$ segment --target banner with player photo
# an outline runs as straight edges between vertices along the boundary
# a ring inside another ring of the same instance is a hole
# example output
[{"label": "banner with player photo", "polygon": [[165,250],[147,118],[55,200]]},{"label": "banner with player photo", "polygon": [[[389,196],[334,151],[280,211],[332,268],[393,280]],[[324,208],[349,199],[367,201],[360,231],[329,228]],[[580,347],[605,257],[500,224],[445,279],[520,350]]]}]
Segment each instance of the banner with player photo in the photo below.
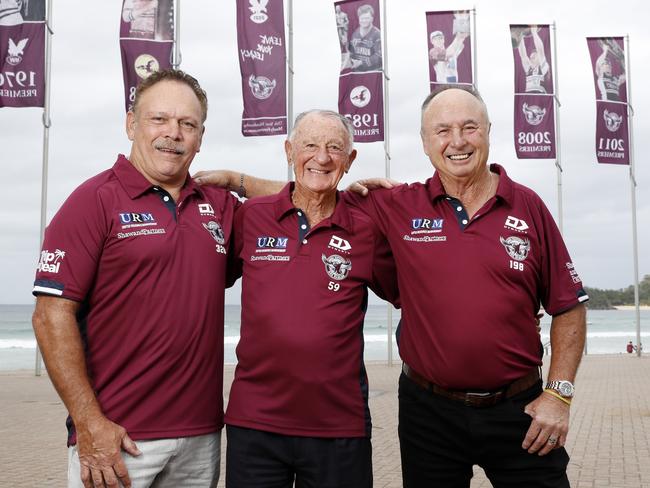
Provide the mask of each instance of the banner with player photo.
[{"label": "banner with player photo", "polygon": [[510,29],[514,60],[514,82],[515,86],[514,107],[514,137],[516,154],[519,159],[556,159],[556,151],[554,85],[553,80],[549,25],[510,25]]},{"label": "banner with player photo", "polygon": [[354,127],[355,133],[354,138],[355,142],[372,142],[384,140],[383,83],[382,45],[379,0],[346,0],[335,2],[335,16],[341,53],[341,67],[339,81],[339,99],[338,104],[339,112],[350,119]]},{"label": "banner with player photo", "polygon": [[0,107],[43,107],[45,96],[45,15],[46,11],[45,0],[32,0],[28,1],[14,0],[10,1],[0,1]]},{"label": "banner with player photo", "polygon": [[466,10],[454,11],[426,12],[430,88],[431,92],[437,84],[460,84],[473,85],[473,80],[470,11]]},{"label": "banner with player photo", "polygon": [[120,33],[120,42],[123,72],[125,96],[125,107],[127,111],[131,110],[135,95],[136,88],[140,81],[146,78],[155,72],[169,68],[173,65],[171,60],[174,37],[174,15],[173,0],[124,0],[121,12]]},{"label": "banner with player photo", "polygon": [[629,150],[628,113],[624,41],[622,37],[593,37],[587,39],[596,91],[596,155],[599,163],[630,165]]},{"label": "banner with player photo", "polygon": [[283,0],[237,0],[237,24],[238,48],[243,101],[242,132],[243,136],[266,136],[287,134],[286,83],[286,60]]}]

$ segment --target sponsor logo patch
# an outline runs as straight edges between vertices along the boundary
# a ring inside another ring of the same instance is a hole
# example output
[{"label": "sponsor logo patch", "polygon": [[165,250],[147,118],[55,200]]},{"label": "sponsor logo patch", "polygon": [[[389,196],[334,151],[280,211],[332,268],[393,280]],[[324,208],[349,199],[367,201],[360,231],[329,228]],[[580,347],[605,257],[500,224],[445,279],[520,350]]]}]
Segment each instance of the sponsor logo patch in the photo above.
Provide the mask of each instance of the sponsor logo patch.
[{"label": "sponsor logo patch", "polygon": [[411,219],[411,224],[412,234],[440,233],[443,229],[444,219],[438,218],[428,218],[419,217]]},{"label": "sponsor logo patch", "polygon": [[522,232],[526,231],[529,227],[525,221],[521,219],[512,216],[508,216],[504,224],[504,227],[507,228]]},{"label": "sponsor logo patch", "polygon": [[335,280],[342,280],[346,278],[352,267],[351,261],[338,255],[332,255],[327,257],[322,253],[322,260],[325,266],[325,269],[329,277]]},{"label": "sponsor logo patch", "polygon": [[200,215],[205,215],[214,216],[214,211],[210,203],[201,203],[197,205],[199,210]]},{"label": "sponsor logo patch", "polygon": [[256,253],[267,252],[286,252],[288,244],[288,238],[280,236],[276,237],[268,236],[258,236],[256,242]]},{"label": "sponsor logo patch", "polygon": [[336,249],[343,252],[348,253],[353,248],[348,241],[333,234],[329,242],[328,247]]},{"label": "sponsor logo patch", "polygon": [[567,262],[565,265],[570,275],[573,282],[574,283],[581,283],[581,279],[578,274],[572,262]]},{"label": "sponsor logo patch", "polygon": [[511,236],[506,239],[500,236],[500,241],[504,247],[508,255],[513,259],[517,261],[524,261],[527,257],[530,251],[530,241],[526,238],[521,238],[517,236]]},{"label": "sponsor logo patch", "polygon": [[42,272],[46,272],[56,274],[59,272],[60,267],[61,263],[65,257],[66,253],[64,250],[56,249],[53,253],[48,250],[42,250],[39,261],[37,267],[37,271]]},{"label": "sponsor logo patch", "polygon": [[122,213],[119,213],[119,220],[122,225],[122,229],[137,227],[141,227],[157,225],[156,220],[151,212],[126,212]]}]

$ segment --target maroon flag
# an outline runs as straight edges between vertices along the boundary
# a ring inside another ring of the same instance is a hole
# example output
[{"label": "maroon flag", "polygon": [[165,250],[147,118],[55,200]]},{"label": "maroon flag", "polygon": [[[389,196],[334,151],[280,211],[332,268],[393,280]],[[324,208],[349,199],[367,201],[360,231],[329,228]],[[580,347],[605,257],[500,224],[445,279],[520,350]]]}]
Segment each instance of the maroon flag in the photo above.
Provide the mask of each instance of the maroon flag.
[{"label": "maroon flag", "polygon": [[430,89],[434,89],[436,84],[473,84],[470,11],[466,10],[454,11],[426,12]]},{"label": "maroon flag", "polygon": [[339,80],[339,112],[350,119],[355,129],[354,142],[372,142],[384,140],[382,45],[380,26],[380,12],[378,0],[343,0],[335,3],[335,14],[341,53],[341,70]]},{"label": "maroon flag", "polygon": [[629,164],[629,142],[627,96],[624,43],[622,37],[587,38],[596,90],[597,119],[596,128],[596,150],[598,163],[623,164]]},{"label": "maroon flag", "polygon": [[173,0],[124,0],[121,13],[120,34],[120,41],[125,93],[125,101],[126,111],[131,110],[136,88],[140,81],[157,71],[171,68],[171,55],[174,38],[174,17]]},{"label": "maroon flag", "polygon": [[519,159],[556,159],[556,152],[554,88],[553,83],[549,25],[510,25],[510,30],[513,50],[515,79],[514,122],[514,137],[516,153]]},{"label": "maroon flag", "polygon": [[287,134],[285,43],[283,0],[237,0],[237,23],[239,58],[244,109],[242,116],[242,135],[247,136],[265,136]]},{"label": "maroon flag", "polygon": [[14,1],[0,1],[0,107],[44,107],[45,75],[45,0],[32,0],[28,2],[12,0]]}]

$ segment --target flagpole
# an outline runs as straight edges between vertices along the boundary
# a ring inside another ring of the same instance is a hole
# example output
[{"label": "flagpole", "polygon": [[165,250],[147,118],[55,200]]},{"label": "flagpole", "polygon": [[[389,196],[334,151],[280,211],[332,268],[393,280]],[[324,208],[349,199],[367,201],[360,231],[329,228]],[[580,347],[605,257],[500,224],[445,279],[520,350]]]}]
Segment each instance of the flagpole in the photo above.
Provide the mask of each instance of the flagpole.
[{"label": "flagpole", "polygon": [[473,27],[472,44],[472,66],[473,70],[472,79],[474,88],[478,90],[477,75],[478,70],[477,63],[477,37],[476,32],[477,34],[476,27],[476,6],[474,6],[472,10],[473,16],[472,29]]},{"label": "flagpole", "polygon": [[178,69],[181,63],[180,41],[180,0],[173,0],[174,22],[174,39],[173,43],[172,64],[172,69]]},{"label": "flagpole", "polygon": [[556,149],[556,159],[555,163],[557,176],[557,188],[558,210],[558,228],[563,235],[563,209],[562,186],[562,173],[563,171],[561,163],[561,142],[560,119],[560,109],[561,105],[559,97],[559,89],[557,52],[556,29],[555,20],[552,25],[553,35],[553,68],[554,90],[554,99],[556,108],[555,113],[555,127]]},{"label": "flagpole", "polygon": [[631,73],[631,60],[629,35],[625,35],[626,53],[626,69],[627,101],[629,145],[630,163],[629,171],[631,196],[632,216],[632,232],[633,250],[634,272],[634,289],[635,311],[637,356],[641,358],[641,345],[640,314],[639,293],[638,253],[637,223],[636,214],[636,190],[637,184],[635,179],[634,164],[633,121],[634,111],[632,106]]},{"label": "flagpole", "polygon": [[[43,142],[42,163],[41,196],[40,230],[39,237],[39,253],[42,248],[46,224],[47,210],[48,167],[49,159],[49,128],[51,127],[50,112],[50,84],[51,62],[51,43],[53,32],[51,27],[52,15],[52,0],[48,0],[45,25],[46,31],[45,58],[45,64],[44,83],[45,87],[44,100],[44,105],[42,117],[43,131]],[[35,376],[41,376],[42,364],[42,359],[38,345],[36,347],[35,370]]]},{"label": "flagpole", "polygon": [[[287,51],[287,69],[288,73],[287,88],[287,136],[290,136],[293,126],[293,78],[294,74],[293,63],[293,4],[292,0],[288,0],[287,17],[288,36]],[[293,177],[292,170],[292,166],[287,166],[287,180],[292,181]]]},{"label": "flagpole", "polygon": [[[385,177],[390,179],[390,162],[391,158],[390,151],[390,137],[389,114],[389,84],[390,78],[388,74],[388,60],[387,37],[387,19],[386,0],[382,0],[382,7],[383,15],[381,16],[383,23],[383,41],[382,58],[384,81],[384,139],[385,163]],[[392,327],[392,305],[387,302],[387,354],[388,366],[393,366]]]}]

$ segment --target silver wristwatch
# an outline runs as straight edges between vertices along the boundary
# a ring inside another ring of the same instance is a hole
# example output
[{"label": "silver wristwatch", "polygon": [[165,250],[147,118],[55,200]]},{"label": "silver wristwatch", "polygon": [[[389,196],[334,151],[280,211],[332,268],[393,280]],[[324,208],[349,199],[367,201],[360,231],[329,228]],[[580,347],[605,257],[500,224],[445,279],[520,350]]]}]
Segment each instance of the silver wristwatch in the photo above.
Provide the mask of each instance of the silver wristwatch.
[{"label": "silver wristwatch", "polygon": [[551,381],[547,382],[545,388],[554,390],[560,395],[565,398],[573,398],[575,392],[575,388],[573,384],[569,381],[565,380],[559,380],[557,381]]}]

